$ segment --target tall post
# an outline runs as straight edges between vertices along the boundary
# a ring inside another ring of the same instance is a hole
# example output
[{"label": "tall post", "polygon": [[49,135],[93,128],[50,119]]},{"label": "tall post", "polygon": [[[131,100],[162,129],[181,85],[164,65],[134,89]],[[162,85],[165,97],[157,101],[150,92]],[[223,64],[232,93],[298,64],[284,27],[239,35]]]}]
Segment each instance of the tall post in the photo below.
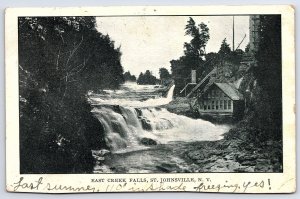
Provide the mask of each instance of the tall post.
[{"label": "tall post", "polygon": [[233,45],[232,51],[236,50],[235,49],[234,42],[235,40],[234,35],[235,37],[234,28],[234,15],[233,18],[233,43],[232,47]]},{"label": "tall post", "polygon": [[191,83],[196,83],[196,70],[191,70]]}]

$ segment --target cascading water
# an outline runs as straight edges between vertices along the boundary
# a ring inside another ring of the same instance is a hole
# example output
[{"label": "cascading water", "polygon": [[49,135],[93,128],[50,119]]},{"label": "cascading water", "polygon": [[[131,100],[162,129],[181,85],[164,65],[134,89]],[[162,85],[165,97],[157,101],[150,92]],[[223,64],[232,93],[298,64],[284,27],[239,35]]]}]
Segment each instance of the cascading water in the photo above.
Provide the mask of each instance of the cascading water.
[{"label": "cascading water", "polygon": [[132,83],[126,84],[119,90],[111,91],[113,90],[105,90],[106,94],[98,95],[94,95],[94,96],[90,98],[90,102],[95,105],[118,105],[126,107],[155,107],[167,104],[172,101],[174,88],[176,88],[174,84],[169,90],[166,98],[162,97],[161,97],[154,91],[158,90],[154,88],[154,86],[150,87],[149,85],[145,86],[136,84],[133,87]]},{"label": "cascading water", "polygon": [[192,119],[185,116],[175,114],[170,112],[164,108],[160,108],[161,105],[165,105],[172,101],[173,97],[174,85],[169,90],[165,98],[161,93],[162,89],[157,86],[147,85],[138,85],[135,83],[126,83],[118,90],[106,90],[101,94],[89,94],[89,101],[94,107],[93,112],[103,126],[105,131],[105,140],[110,152],[107,156],[108,150],[102,150],[92,151],[96,164],[94,168],[94,173],[138,173],[161,172],[161,169],[166,170],[165,166],[169,167],[173,170],[184,171],[193,165],[184,161],[178,154],[181,149],[196,141],[213,140],[217,140],[222,138],[222,134],[229,129],[225,126],[217,126],[209,122],[199,119]]},{"label": "cascading water", "polygon": [[[93,112],[105,128],[105,141],[112,152],[127,152],[146,148],[141,142],[144,137],[153,140],[159,144],[165,144],[176,141],[189,142],[203,140],[217,140],[222,138],[222,134],[228,129],[225,127],[221,127],[200,119],[196,120],[184,116],[171,113],[163,108],[157,108],[157,106],[169,103],[173,99],[174,84],[169,90],[165,98],[160,97],[143,101],[136,100],[140,96],[136,94],[136,99],[131,98],[127,99],[117,97],[113,99],[100,99],[96,97],[90,99],[95,105]],[[120,95],[124,97],[129,90],[124,89],[124,93],[119,90],[108,93],[112,96]],[[141,91],[142,95],[147,95],[146,88]],[[148,94],[153,94],[153,90],[151,90]]]}]

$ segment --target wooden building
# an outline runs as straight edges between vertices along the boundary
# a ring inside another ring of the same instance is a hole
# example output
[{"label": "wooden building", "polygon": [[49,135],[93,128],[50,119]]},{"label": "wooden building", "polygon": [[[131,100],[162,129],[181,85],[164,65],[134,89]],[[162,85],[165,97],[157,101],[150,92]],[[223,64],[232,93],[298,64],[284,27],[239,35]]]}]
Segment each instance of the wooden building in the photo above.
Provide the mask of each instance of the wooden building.
[{"label": "wooden building", "polygon": [[198,110],[200,114],[205,114],[212,115],[216,114],[221,115],[226,115],[233,116],[237,117],[242,116],[244,109],[244,102],[242,94],[237,89],[234,84],[230,83],[214,83],[206,87],[198,97]]}]

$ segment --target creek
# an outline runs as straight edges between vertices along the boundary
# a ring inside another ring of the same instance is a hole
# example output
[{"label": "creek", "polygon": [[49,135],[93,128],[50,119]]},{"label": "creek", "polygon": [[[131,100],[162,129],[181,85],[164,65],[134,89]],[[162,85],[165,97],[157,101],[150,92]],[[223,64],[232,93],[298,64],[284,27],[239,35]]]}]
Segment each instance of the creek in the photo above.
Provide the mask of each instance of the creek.
[{"label": "creek", "polygon": [[92,111],[104,127],[106,144],[109,148],[109,152],[105,150],[93,151],[93,154],[97,161],[94,170],[95,173],[150,173],[180,171],[188,170],[190,165],[181,158],[178,154],[178,150],[181,150],[183,146],[198,141],[212,141],[222,139],[222,135],[230,128],[225,125],[216,125],[210,122],[200,119],[193,119],[182,115],[178,115],[170,112],[167,109],[158,107],[167,104],[172,101],[173,97],[174,85],[169,90],[166,97],[162,97],[159,86],[151,85],[138,85],[135,83],[124,83],[119,90],[104,90],[105,93],[99,94],[91,94],[89,97],[90,102],[94,107]]}]

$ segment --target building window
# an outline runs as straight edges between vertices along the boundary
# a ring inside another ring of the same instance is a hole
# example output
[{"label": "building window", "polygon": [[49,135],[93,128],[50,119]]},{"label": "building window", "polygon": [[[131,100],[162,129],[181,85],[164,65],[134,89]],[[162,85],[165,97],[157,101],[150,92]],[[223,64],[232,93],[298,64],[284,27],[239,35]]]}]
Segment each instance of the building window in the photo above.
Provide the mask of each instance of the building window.
[{"label": "building window", "polygon": [[210,105],[207,106],[208,110],[210,110]]},{"label": "building window", "polygon": [[224,110],[228,109],[227,108],[227,100],[224,100]]},{"label": "building window", "polygon": [[206,104],[205,106],[204,104],[204,110],[208,109],[207,108]]},{"label": "building window", "polygon": [[228,100],[228,109],[231,109],[231,100]]},{"label": "building window", "polygon": [[222,111],[223,107],[223,100],[220,100],[220,107],[219,107]]},{"label": "building window", "polygon": [[212,109],[215,109],[215,105],[213,100],[212,103]]},{"label": "building window", "polygon": [[218,104],[219,102],[217,99],[216,104],[216,110],[218,110],[219,106]]}]

